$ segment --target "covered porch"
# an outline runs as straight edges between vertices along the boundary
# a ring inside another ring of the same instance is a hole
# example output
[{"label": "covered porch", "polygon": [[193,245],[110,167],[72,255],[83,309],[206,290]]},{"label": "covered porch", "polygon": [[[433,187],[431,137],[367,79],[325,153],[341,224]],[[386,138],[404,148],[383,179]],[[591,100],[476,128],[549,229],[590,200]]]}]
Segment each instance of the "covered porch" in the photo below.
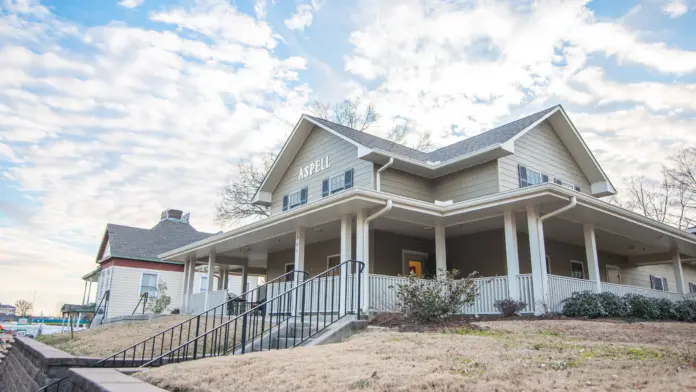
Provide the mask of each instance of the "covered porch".
[{"label": "covered porch", "polygon": [[[443,206],[362,189],[356,189],[264,220],[163,255],[169,259],[185,261],[189,277],[192,263],[206,263],[215,270],[218,264],[264,269],[269,281],[291,270],[306,271],[310,278],[344,261],[359,260],[366,264],[361,291],[363,311],[399,311],[395,285],[404,280],[410,269],[420,274],[425,269],[458,269],[464,276],[476,270],[480,295],[474,304],[461,310],[463,314],[494,314],[494,301],[507,298],[519,299],[528,303],[527,311],[538,314],[560,310],[561,302],[575,291],[610,291],[618,294],[635,293],[677,300],[687,292],[684,268],[696,258],[696,242],[690,234],[650,221],[586,195],[549,184]],[[652,274],[634,271],[645,266],[660,266],[669,270],[670,276],[661,275],[659,286]],[[207,306],[216,305],[215,290],[206,293]]]}]

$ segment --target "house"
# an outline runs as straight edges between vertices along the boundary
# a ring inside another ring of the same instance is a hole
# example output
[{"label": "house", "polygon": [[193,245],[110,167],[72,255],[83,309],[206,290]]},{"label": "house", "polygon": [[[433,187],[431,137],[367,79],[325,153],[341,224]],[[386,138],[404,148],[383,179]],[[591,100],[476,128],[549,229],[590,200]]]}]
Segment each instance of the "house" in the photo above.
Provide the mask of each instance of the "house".
[{"label": "house", "polygon": [[16,307],[8,304],[1,304],[0,302],[0,315],[6,315],[10,316],[15,315],[16,311]]},{"label": "house", "polygon": [[[158,254],[208,238],[215,235],[197,231],[189,222],[190,215],[175,209],[167,209],[161,213],[159,222],[153,227],[149,229],[107,223],[96,258],[97,268],[83,277],[85,287],[82,304],[95,303],[101,309],[106,308],[107,317],[113,317],[133,314],[143,294],[148,293],[149,300],[153,300],[158,294],[158,284],[163,281],[167,287],[167,295],[171,297],[172,301],[167,310],[181,309],[181,300],[184,271],[184,263],[158,259]],[[241,273],[221,269],[213,277],[210,283],[215,285],[220,295],[229,293],[239,295],[242,291],[242,275],[253,287],[257,284],[257,276],[248,277],[249,271],[245,270]],[[196,293],[205,292],[208,287],[208,274],[204,267],[194,273],[197,284],[193,288]],[[91,298],[93,281],[97,285],[95,298]],[[108,305],[104,305],[106,292],[109,292]],[[189,309],[193,313],[199,309]],[[142,308],[138,307],[138,312],[142,312]]]},{"label": "house", "polygon": [[[411,271],[420,275],[432,257],[437,269],[456,269],[466,274],[476,271],[480,295],[463,313],[479,314],[494,313],[493,301],[506,298],[518,298],[528,303],[527,312],[541,313],[560,309],[562,300],[576,291],[606,291],[618,294],[635,293],[676,300],[696,287],[696,236],[605,202],[600,198],[616,194],[614,186],[561,106],[555,106],[431,152],[418,151],[375,136],[308,115],[302,115],[254,197],[254,203],[270,208],[270,217],[230,231],[196,241],[158,254],[161,263],[184,263],[185,281],[181,301],[198,301],[190,274],[204,264],[212,271],[230,265],[244,265],[265,271],[269,280],[293,270],[305,271],[311,278],[346,260],[357,259],[365,264],[361,278],[362,311],[398,311],[393,287]],[[221,303],[210,281],[205,303],[209,306]]]}]

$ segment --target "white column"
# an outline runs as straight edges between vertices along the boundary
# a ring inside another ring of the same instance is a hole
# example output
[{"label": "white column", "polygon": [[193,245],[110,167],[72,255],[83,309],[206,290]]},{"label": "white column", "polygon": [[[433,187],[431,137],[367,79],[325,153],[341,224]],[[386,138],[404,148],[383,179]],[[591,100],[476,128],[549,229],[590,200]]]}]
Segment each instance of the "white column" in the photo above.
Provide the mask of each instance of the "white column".
[{"label": "white column", "polygon": [[230,267],[229,265],[225,265],[223,268],[223,278],[222,276],[223,282],[223,289],[225,290],[229,290],[229,271]]},{"label": "white column", "polygon": [[214,275],[216,263],[216,254],[214,250],[211,250],[209,255],[208,262],[208,270],[207,277],[208,275],[207,285],[207,289],[205,301],[205,308],[206,310],[210,308],[210,296],[213,290],[214,280]]},{"label": "white column", "polygon": [[[352,260],[352,215],[347,214],[342,216],[341,221],[340,246],[340,261],[343,263]],[[341,307],[340,305],[339,314],[344,315],[350,302],[350,300],[346,294],[353,291],[347,290],[348,274],[353,271],[348,269],[352,266],[342,264],[340,271],[340,275],[339,286],[340,290],[339,295],[344,297],[340,301]]]},{"label": "white column", "polygon": [[87,280],[85,280],[85,284],[83,294],[82,305],[85,305],[86,296],[87,292]]},{"label": "white column", "polygon": [[[296,230],[295,246],[294,261],[294,271],[305,271],[304,259],[305,255],[305,242],[306,232],[304,227],[298,227]],[[297,306],[293,300],[292,296],[289,300],[291,301],[291,312],[293,316],[298,315]],[[300,274],[296,273],[294,277],[294,281],[295,287],[301,283]],[[244,280],[244,274],[243,277]]]},{"label": "white column", "polygon": [[600,293],[602,291],[597,249],[595,227],[591,224],[584,224],[583,226],[585,246],[589,280],[595,281],[594,289],[596,293]]},{"label": "white column", "polygon": [[518,275],[520,274],[519,261],[519,255],[517,233],[516,219],[514,211],[504,211],[504,217],[505,237],[507,270],[508,290],[509,292],[508,297],[515,300],[520,300],[520,293],[518,281]]},{"label": "white column", "polygon": [[446,272],[447,268],[446,261],[446,233],[444,224],[441,222],[437,222],[434,228],[435,234],[435,245],[436,267],[436,273],[438,274]]},{"label": "white column", "polygon": [[248,290],[248,286],[247,282],[248,278],[248,268],[249,267],[246,266],[242,267],[241,282],[241,292],[245,294]]},{"label": "white column", "polygon": [[183,279],[183,283],[181,293],[181,298],[180,303],[181,309],[180,309],[182,314],[185,313],[186,304],[187,298],[188,283],[189,275],[190,261],[185,259],[184,264]]},{"label": "white column", "polygon": [[218,268],[218,274],[217,272],[218,277],[217,284],[216,286],[218,291],[222,290],[223,288],[223,265],[219,265]]},{"label": "white column", "polygon": [[[190,301],[192,294],[193,296],[193,291],[195,276],[196,263],[195,258],[191,258],[189,261],[190,266],[188,271],[189,275],[188,282],[187,281],[188,286],[187,291],[186,311],[188,314],[189,302]],[[182,312],[184,311],[182,308]]]},{"label": "white column", "polygon": [[[357,211],[356,218],[356,259],[364,263],[364,267],[362,273],[362,278],[360,283],[361,299],[361,307],[363,312],[368,312],[370,302],[369,295],[369,277],[370,273],[369,240],[369,227],[365,224],[366,214],[364,210],[361,209]],[[357,291],[358,280],[356,278],[355,282]]]},{"label": "white column", "polygon": [[682,267],[680,254],[678,249],[673,250],[673,266],[677,288],[678,293],[683,295],[687,292],[684,286],[685,281]]},{"label": "white column", "polygon": [[546,275],[545,256],[545,250],[541,250],[543,242],[543,235],[540,231],[538,208],[534,207],[527,207],[527,214],[530,248],[532,276],[533,291],[535,310],[535,314],[539,315],[544,313],[544,307],[549,305],[548,297],[545,290],[546,286],[543,281]]},{"label": "white column", "polygon": [[89,304],[90,302],[89,303],[91,296],[91,288],[92,282],[90,277],[88,288],[87,298],[87,302],[85,303]]}]

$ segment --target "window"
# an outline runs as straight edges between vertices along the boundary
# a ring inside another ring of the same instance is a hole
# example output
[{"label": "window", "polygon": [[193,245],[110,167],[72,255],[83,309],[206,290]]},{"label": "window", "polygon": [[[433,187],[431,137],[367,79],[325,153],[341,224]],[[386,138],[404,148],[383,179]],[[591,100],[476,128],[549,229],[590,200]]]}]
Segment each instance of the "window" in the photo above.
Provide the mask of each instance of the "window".
[{"label": "window", "polygon": [[283,196],[283,206],[282,210],[287,211],[288,209],[292,209],[298,206],[302,205],[307,204],[308,192],[308,187],[305,187],[300,190],[287,194]]},{"label": "window", "polygon": [[208,279],[207,275],[202,275],[200,278],[200,286],[199,291],[200,293],[207,292],[208,280]]},{"label": "window", "polygon": [[[294,271],[294,261],[293,263],[289,263],[285,264],[285,274],[287,274],[293,271]],[[293,281],[294,277],[294,274],[290,274],[286,276],[285,280],[286,282]]]},{"label": "window", "polygon": [[581,262],[577,261],[570,261],[571,273],[571,277],[579,279],[585,279],[584,266],[585,265]]},{"label": "window", "polygon": [[340,191],[351,188],[353,185],[353,177],[354,173],[353,169],[349,169],[343,173],[338,174],[326,179],[322,180],[322,197],[325,197]]},{"label": "window", "polygon": [[[340,255],[336,254],[338,255],[332,255],[327,257],[327,270],[340,264]],[[340,268],[336,268],[329,273],[329,276],[339,276],[340,274]]]},{"label": "window", "polygon": [[157,295],[157,289],[158,275],[149,273],[143,273],[141,278],[140,295],[147,293],[149,298],[155,298]]},{"label": "window", "polygon": [[689,293],[696,293],[696,284],[691,282],[689,282]]},{"label": "window", "polygon": [[524,166],[519,166],[519,179],[520,187],[530,186],[548,182],[550,178],[546,174],[530,169]]},{"label": "window", "polygon": [[666,278],[663,277],[650,275],[651,288],[655,290],[664,291],[668,291],[668,287]]}]

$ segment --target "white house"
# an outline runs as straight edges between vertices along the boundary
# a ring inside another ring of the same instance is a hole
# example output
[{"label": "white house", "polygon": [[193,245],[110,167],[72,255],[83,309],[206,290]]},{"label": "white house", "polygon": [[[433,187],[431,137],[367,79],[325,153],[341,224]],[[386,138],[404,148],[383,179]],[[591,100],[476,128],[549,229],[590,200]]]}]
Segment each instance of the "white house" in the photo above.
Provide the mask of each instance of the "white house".
[{"label": "white house", "polygon": [[[167,285],[167,294],[173,300],[166,311],[182,308],[181,302],[184,277],[184,267],[182,262],[162,260],[156,256],[160,253],[210,237],[212,234],[197,231],[189,222],[189,215],[179,210],[169,209],[162,212],[158,223],[153,227],[148,229],[112,224],[107,224],[96,259],[98,268],[82,277],[85,282],[85,294],[83,298],[83,304],[94,302],[98,305],[103,300],[105,293],[109,291],[109,299],[107,309],[107,317],[130,315],[134,312],[141,313],[142,307],[136,308],[142,295],[147,292],[150,301],[158,296],[158,284],[163,281]],[[220,269],[211,282],[217,290],[219,295],[242,294],[242,274],[248,280],[247,286],[253,287],[257,286],[258,276],[248,276],[248,271],[243,266],[244,272]],[[207,268],[201,267],[195,274],[193,291],[205,295],[208,285]],[[91,282],[97,282],[96,298],[91,298]],[[190,309],[191,312],[201,310],[204,304],[200,304],[201,309]]]},{"label": "white house", "polygon": [[[458,269],[465,274],[477,270],[481,296],[465,313],[492,313],[495,299],[520,298],[529,303],[528,311],[538,313],[559,309],[561,300],[578,290],[607,291],[619,294],[634,293],[677,299],[696,286],[696,236],[604,202],[600,197],[616,194],[615,188],[561,106],[555,106],[429,153],[419,151],[309,115],[302,115],[255,196],[255,203],[270,207],[271,217],[157,254],[162,263],[185,263],[187,279],[181,299],[189,302],[196,295],[190,273],[203,264],[213,271],[231,265],[243,265],[265,271],[269,280],[293,269],[307,272],[311,277],[344,260],[357,259],[366,264],[362,287],[362,310],[384,311],[398,309],[393,297],[394,284],[411,270],[419,274],[430,254],[438,268]],[[208,281],[208,305],[214,305],[214,283]]]}]

